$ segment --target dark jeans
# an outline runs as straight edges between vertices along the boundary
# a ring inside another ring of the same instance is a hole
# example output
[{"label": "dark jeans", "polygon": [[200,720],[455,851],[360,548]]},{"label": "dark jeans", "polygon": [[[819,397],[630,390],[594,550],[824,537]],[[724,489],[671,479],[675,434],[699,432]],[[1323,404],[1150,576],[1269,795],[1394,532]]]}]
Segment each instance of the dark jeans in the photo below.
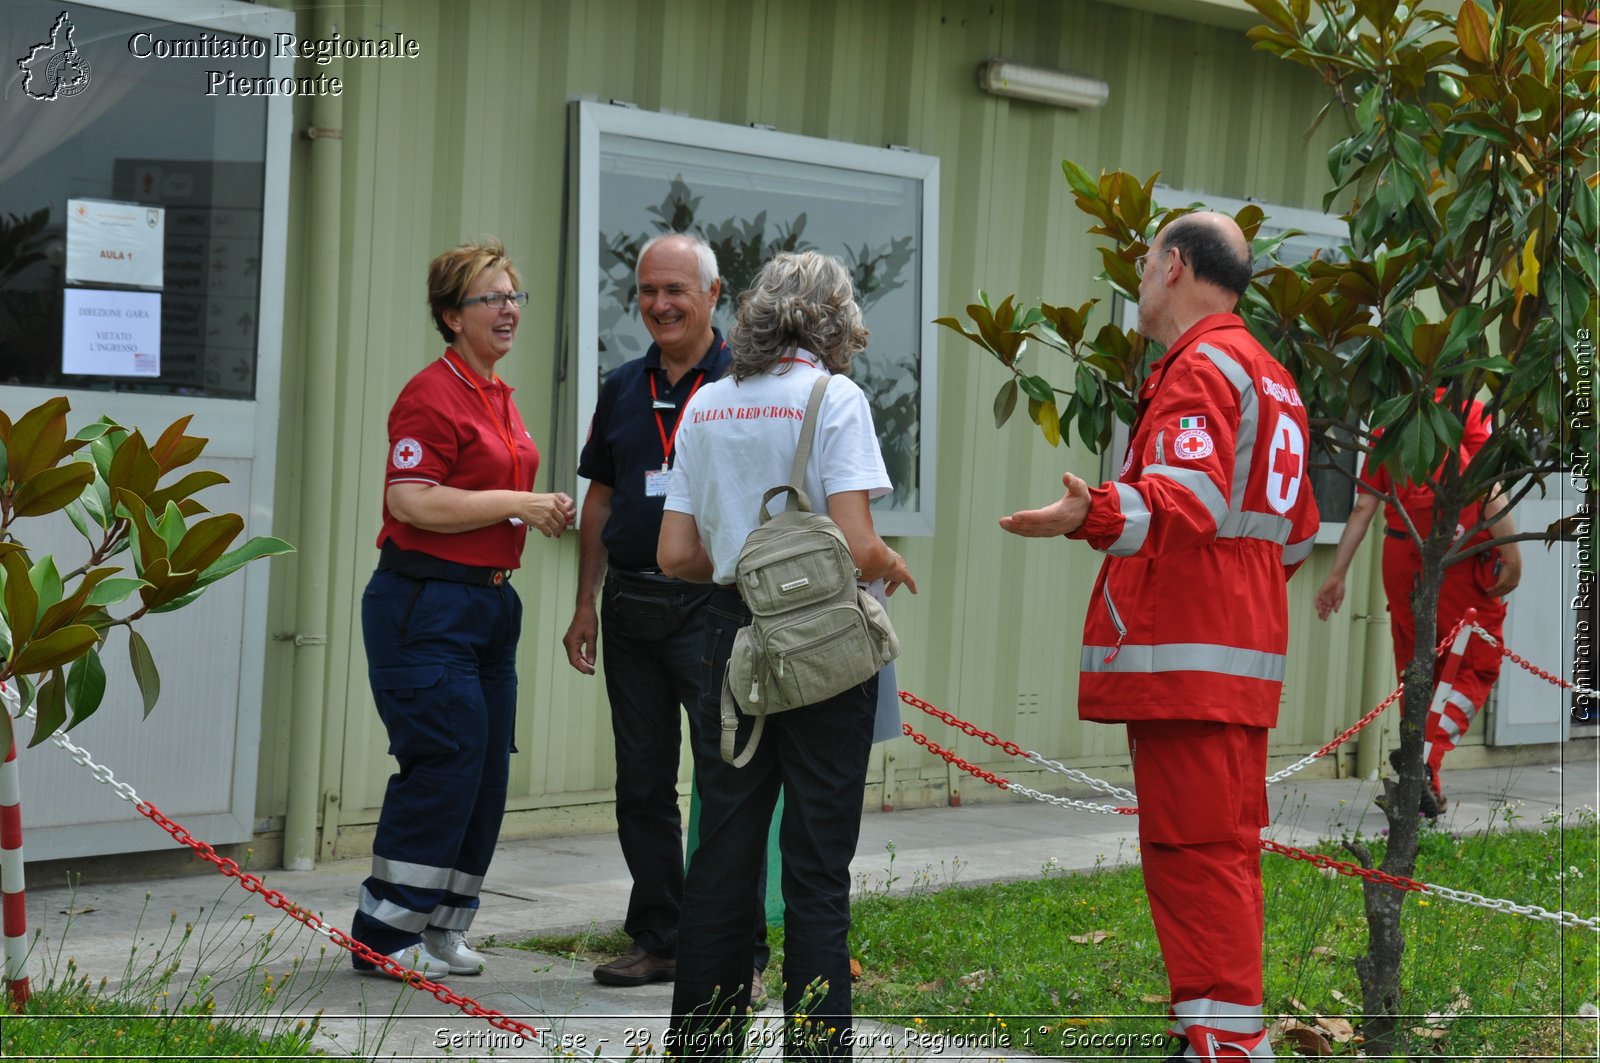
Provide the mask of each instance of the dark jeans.
[{"label": "dark jeans", "polygon": [[[699,847],[689,868],[682,911],[669,1047],[677,1058],[722,1058],[743,1050],[739,1042],[750,997],[751,950],[739,908],[727,899],[748,896],[759,873],[773,810],[781,787],[785,796],[779,836],[785,916],[784,990],[786,1057],[850,1058],[851,982],[848,945],[850,866],[858,839],[878,677],[828,700],[770,717],[756,755],[746,767],[734,768],[721,760],[718,735],[722,678],[735,633],[750,617],[734,589],[718,588],[705,610],[704,677],[691,734],[701,803]],[[738,746],[747,742],[753,721],[741,716]],[[792,1022],[796,1012],[808,1017],[802,1025]]]},{"label": "dark jeans", "polygon": [[[638,575],[614,569],[607,576],[601,600],[601,632],[604,643],[604,673],[612,719],[617,767],[616,810],[619,842],[633,881],[624,930],[653,956],[670,957],[676,955],[684,876],[683,840],[677,789],[680,741],[680,706],[695,706],[700,694],[704,604],[712,588],[656,576]],[[754,926],[754,964],[764,969],[771,953],[766,941],[764,865],[747,910]],[[691,737],[697,723],[690,712]]]},{"label": "dark jeans", "polygon": [[389,779],[374,839],[372,875],[364,882],[351,936],[384,955],[414,945],[426,927],[467,930],[478,907],[480,889],[497,841],[505,806],[516,709],[515,655],[523,609],[511,584],[479,586],[434,579],[417,579],[380,569],[374,573],[362,597],[362,626],[373,696],[400,770]]}]

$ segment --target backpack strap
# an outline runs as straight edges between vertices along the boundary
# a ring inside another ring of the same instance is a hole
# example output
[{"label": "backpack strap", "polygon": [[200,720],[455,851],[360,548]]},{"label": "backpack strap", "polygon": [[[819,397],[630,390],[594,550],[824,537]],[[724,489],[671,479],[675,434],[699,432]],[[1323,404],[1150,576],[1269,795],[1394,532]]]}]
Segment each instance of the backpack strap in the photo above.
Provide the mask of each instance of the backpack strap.
[{"label": "backpack strap", "polygon": [[791,472],[790,483],[797,488],[803,488],[805,471],[815,433],[821,402],[831,378],[825,371],[815,382],[811,391]]},{"label": "backpack strap", "polygon": [[735,753],[738,719],[737,705],[728,687],[729,680],[728,676],[729,668],[725,666],[723,685],[720,703],[720,754],[723,761],[736,768],[744,767],[754,755],[764,730],[765,715],[755,715],[752,732],[742,751]]},{"label": "backpack strap", "polygon": [[785,510],[812,512],[813,507],[803,488],[806,468],[814,437],[822,399],[832,376],[824,372],[815,382],[810,394],[788,483],[774,487],[764,493],[759,512],[759,524],[765,524],[771,517],[768,507],[772,499],[781,494],[788,494]]}]

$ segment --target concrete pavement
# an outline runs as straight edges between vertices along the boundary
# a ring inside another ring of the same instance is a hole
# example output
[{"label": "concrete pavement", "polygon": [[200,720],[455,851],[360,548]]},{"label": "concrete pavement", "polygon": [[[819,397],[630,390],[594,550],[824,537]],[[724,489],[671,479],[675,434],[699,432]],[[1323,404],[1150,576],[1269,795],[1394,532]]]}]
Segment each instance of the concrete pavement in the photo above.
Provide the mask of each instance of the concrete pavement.
[{"label": "concrete pavement", "polygon": [[[452,990],[551,1033],[544,1044],[522,1044],[485,1022],[390,980],[355,974],[338,948],[220,876],[170,878],[77,887],[29,883],[29,937],[40,931],[31,960],[32,981],[40,985],[70,960],[94,981],[107,976],[113,988],[133,971],[177,965],[169,987],[174,1005],[180,992],[215,991],[222,1012],[242,993],[251,1006],[293,1021],[323,1012],[316,1044],[331,1052],[366,1058],[545,1058],[563,1054],[621,1060],[660,1042],[672,993],[669,983],[620,990],[596,984],[586,963],[530,953],[504,945],[536,933],[617,926],[626,907],[629,880],[613,834],[509,841],[499,846],[472,936],[490,960],[483,976],[450,979]],[[866,814],[852,871],[859,891],[970,884],[1040,876],[1044,869],[1082,870],[1136,859],[1135,822],[1131,817],[1092,814],[996,794],[996,800],[951,807]],[[1511,763],[1445,773],[1451,801],[1444,825],[1458,832],[1540,825],[1545,816],[1597,805],[1596,742],[1584,739],[1561,746],[1564,762]],[[1372,836],[1385,827],[1371,780],[1296,777],[1272,787],[1273,823],[1265,835],[1286,844],[1304,845],[1355,830]],[[267,885],[338,926],[348,926],[366,860],[328,862],[309,872],[263,871]],[[987,1053],[905,1045],[902,1030],[862,1021],[860,1031],[874,1041],[859,1057],[953,1058]],[[1084,800],[1107,800],[1082,786],[1062,793]],[[273,1000],[262,1003],[266,973],[274,975]],[[782,1013],[768,1008],[768,1031]],[[196,928],[179,948],[186,923]]]}]

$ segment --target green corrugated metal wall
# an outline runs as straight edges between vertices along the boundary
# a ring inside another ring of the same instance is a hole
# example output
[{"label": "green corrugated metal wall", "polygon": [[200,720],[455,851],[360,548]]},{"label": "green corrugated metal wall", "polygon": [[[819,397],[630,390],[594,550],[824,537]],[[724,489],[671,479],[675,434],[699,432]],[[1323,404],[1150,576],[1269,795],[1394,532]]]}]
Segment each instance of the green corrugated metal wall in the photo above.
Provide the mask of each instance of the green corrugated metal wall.
[{"label": "green corrugated metal wall", "polygon": [[[388,405],[404,381],[438,351],[422,297],[429,257],[464,237],[493,232],[509,244],[532,295],[516,349],[502,368],[540,446],[551,451],[569,100],[582,97],[856,143],[904,145],[941,158],[940,312],[962,307],[979,287],[1061,302],[1109,295],[1091,280],[1098,261],[1059,171],[1059,160],[1151,173],[1174,187],[1304,207],[1320,205],[1328,132],[1302,137],[1324,94],[1311,76],[1253,51],[1241,33],[1088,2],[1004,0],[681,0],[423,3],[392,0],[347,6],[346,37],[405,33],[421,43],[419,60],[344,63],[341,264],[305,260],[304,209],[293,217],[279,533],[304,542],[326,535],[333,562],[322,805],[343,832],[338,852],[359,851],[391,768],[366,686],[356,605],[373,560]],[[994,523],[1000,514],[1054,497],[1063,467],[1098,477],[1098,457],[1048,448],[1024,417],[997,432],[989,408],[1002,372],[975,349],[940,338],[938,534],[899,543],[924,589],[893,606],[905,645],[900,684],[1022,745],[1079,765],[1107,765],[1126,759],[1122,729],[1079,725],[1073,711],[1080,623],[1098,557],[1082,546],[1006,538]],[[521,704],[509,832],[604,824],[613,770],[602,685],[569,669],[559,643],[571,615],[578,542],[573,535],[557,544],[531,538],[517,585],[528,609],[521,654]],[[1310,615],[1310,596],[1332,553],[1324,547],[1294,586],[1293,666],[1275,752],[1301,754],[1318,744],[1356,706],[1347,653],[1360,655],[1347,622],[1324,629]],[[313,358],[338,362],[335,513],[329,528],[300,527],[295,497],[301,384]],[[977,64],[995,55],[1106,79],[1111,102],[1100,111],[1074,112],[987,97],[975,85]],[[276,642],[270,652],[259,816],[283,815],[293,649]],[[897,804],[942,798],[946,767],[903,739],[891,745]],[[336,285],[342,315],[336,336],[303,336],[305,293]],[[993,751],[919,719],[913,722],[970,759],[998,767]],[[274,630],[293,629],[292,578],[275,582]],[[294,179],[308,179],[302,143]],[[884,781],[881,750],[870,780]]]}]

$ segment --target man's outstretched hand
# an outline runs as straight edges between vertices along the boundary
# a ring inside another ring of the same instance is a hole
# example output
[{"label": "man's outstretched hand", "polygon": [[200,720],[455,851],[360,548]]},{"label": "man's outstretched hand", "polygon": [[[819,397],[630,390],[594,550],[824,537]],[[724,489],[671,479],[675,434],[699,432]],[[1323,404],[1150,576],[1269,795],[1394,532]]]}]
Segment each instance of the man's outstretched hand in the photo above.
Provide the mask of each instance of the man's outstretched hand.
[{"label": "man's outstretched hand", "polygon": [[1069,472],[1062,475],[1066,490],[1061,499],[1043,508],[1016,512],[999,520],[1000,526],[1008,532],[1025,537],[1054,537],[1068,534],[1076,530],[1086,518],[1090,504],[1089,486],[1085,481]]}]

